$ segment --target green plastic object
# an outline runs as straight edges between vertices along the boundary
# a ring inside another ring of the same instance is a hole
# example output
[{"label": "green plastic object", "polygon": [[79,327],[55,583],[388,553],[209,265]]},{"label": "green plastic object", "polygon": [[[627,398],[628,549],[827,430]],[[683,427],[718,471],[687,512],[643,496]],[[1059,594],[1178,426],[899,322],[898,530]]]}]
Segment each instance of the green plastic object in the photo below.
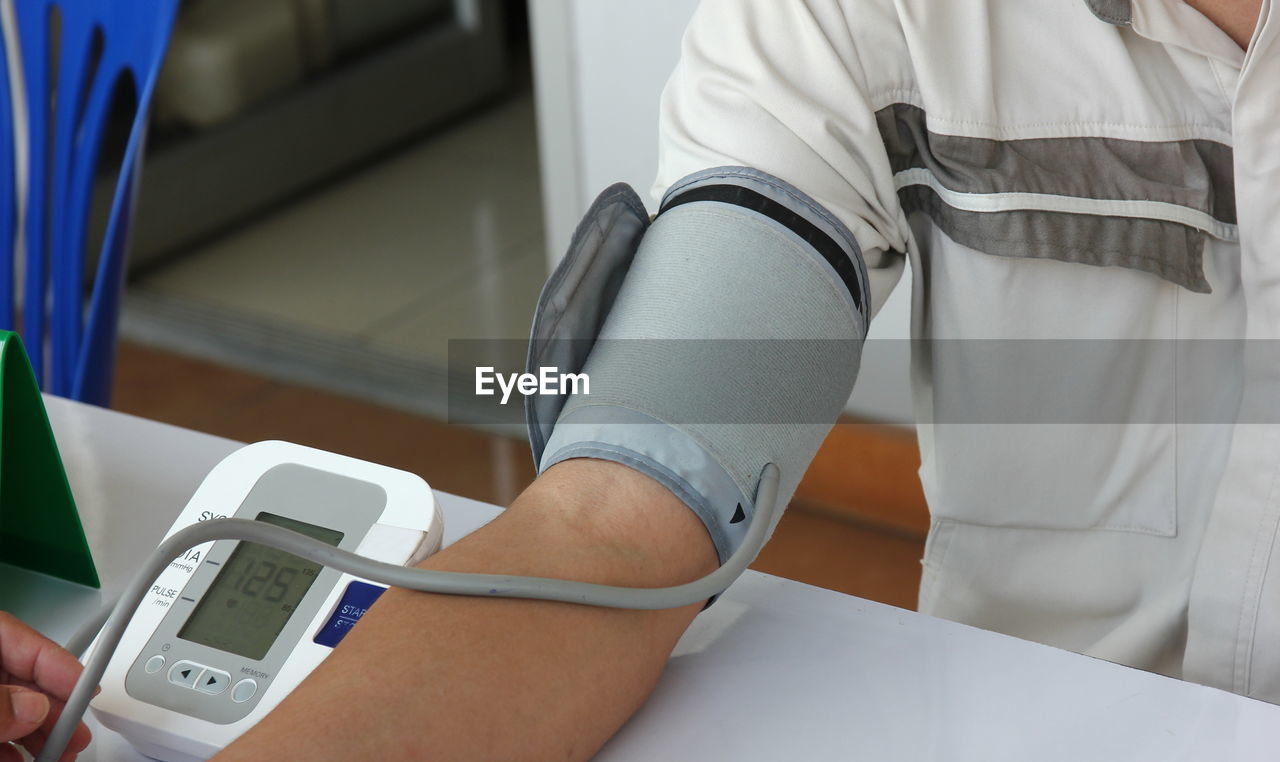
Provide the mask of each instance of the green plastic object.
[{"label": "green plastic object", "polygon": [[0,331],[0,561],[96,588],[100,583],[29,359],[19,336],[10,331]]}]

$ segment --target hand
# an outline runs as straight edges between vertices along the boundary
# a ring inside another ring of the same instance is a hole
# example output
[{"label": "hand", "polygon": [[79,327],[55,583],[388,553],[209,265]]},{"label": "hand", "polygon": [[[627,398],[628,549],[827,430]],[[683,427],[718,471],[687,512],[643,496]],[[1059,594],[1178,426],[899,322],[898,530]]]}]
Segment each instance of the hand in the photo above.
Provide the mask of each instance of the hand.
[{"label": "hand", "polygon": [[[0,612],[0,762],[23,759],[18,751],[4,742],[15,741],[34,754],[39,752],[58,717],[82,670],[81,666],[73,655],[6,612]],[[68,762],[87,747],[91,737],[88,728],[81,722],[59,762]]]}]

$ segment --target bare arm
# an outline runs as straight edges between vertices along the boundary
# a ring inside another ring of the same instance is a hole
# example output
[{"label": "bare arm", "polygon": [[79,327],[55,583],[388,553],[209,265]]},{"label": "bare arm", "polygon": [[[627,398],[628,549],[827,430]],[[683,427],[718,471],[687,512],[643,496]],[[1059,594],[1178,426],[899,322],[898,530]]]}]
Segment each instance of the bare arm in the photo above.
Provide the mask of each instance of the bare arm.
[{"label": "bare arm", "polygon": [[[393,590],[385,594],[322,666],[266,719],[216,758],[220,761],[274,759],[585,759],[594,753],[638,707],[652,689],[672,648],[701,606],[654,612],[614,610],[545,602],[462,598]],[[695,515],[662,486],[627,468],[603,461],[571,460],[549,469],[494,522],[421,564],[426,568],[557,577],[619,585],[654,587],[686,582],[714,570],[717,561],[710,538]]]}]

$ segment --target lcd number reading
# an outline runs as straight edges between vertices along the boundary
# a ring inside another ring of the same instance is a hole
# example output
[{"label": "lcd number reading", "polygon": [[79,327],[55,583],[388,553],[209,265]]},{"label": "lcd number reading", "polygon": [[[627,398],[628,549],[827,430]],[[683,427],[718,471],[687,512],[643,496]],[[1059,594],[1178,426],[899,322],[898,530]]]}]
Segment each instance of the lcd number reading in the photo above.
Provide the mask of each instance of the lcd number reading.
[{"label": "lcd number reading", "polygon": [[[242,542],[235,549],[179,632],[177,637],[257,660],[264,657],[321,572],[321,566],[280,550],[249,542]],[[341,541],[342,533],[262,512],[258,520],[297,530],[335,546]]]}]

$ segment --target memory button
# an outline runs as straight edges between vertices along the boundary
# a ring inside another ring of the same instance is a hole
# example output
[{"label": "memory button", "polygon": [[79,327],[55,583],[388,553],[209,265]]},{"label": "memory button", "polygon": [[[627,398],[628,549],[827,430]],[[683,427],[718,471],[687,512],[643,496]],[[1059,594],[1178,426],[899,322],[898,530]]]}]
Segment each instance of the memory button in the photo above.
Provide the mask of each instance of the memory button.
[{"label": "memory button", "polygon": [[233,702],[242,703],[249,700],[256,694],[257,684],[253,679],[242,679],[234,686],[231,696]]}]

